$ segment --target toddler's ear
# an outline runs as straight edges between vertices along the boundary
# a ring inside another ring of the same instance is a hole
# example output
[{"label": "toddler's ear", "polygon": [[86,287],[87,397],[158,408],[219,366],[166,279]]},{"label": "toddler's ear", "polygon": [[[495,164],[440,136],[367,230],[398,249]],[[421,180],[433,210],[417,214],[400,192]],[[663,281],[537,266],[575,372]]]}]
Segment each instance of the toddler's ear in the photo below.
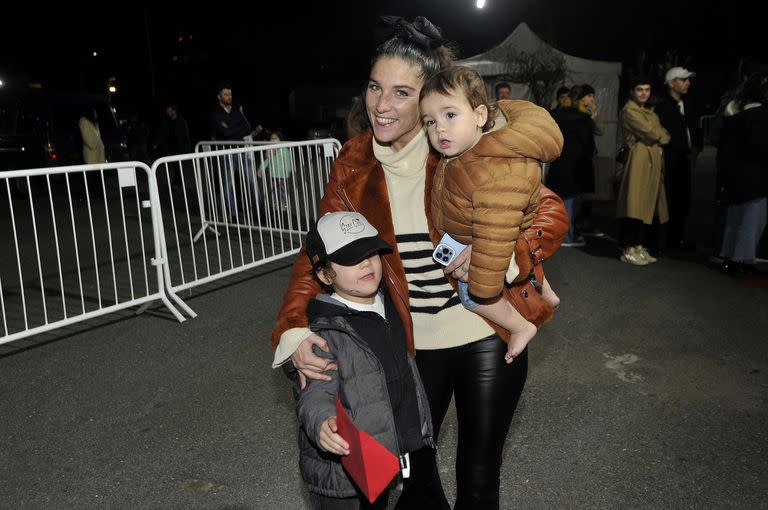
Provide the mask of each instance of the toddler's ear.
[{"label": "toddler's ear", "polygon": [[474,111],[476,116],[476,122],[477,126],[482,128],[486,123],[488,119],[488,110],[487,106],[483,104],[476,107]]}]

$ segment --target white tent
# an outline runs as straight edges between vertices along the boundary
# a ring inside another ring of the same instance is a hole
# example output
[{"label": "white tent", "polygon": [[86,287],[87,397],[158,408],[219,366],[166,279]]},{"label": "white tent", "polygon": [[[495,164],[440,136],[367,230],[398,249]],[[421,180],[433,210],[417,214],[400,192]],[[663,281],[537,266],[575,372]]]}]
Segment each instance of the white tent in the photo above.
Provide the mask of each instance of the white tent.
[{"label": "white tent", "polygon": [[[564,85],[589,84],[595,89],[599,116],[605,127],[604,135],[595,138],[598,149],[598,168],[596,178],[596,188],[594,198],[609,199],[612,195],[611,181],[614,169],[614,158],[616,153],[619,103],[619,79],[622,69],[621,63],[604,61],[590,60],[566,54],[550,46],[540,38],[524,22],[519,24],[511,34],[497,46],[485,52],[457,62],[475,69],[484,77],[488,89],[491,94],[495,85],[504,80],[504,76],[510,74],[507,60],[512,52],[534,54],[546,49],[562,56],[566,62],[567,72]],[[512,84],[512,96],[516,98],[530,99],[527,84]]]}]

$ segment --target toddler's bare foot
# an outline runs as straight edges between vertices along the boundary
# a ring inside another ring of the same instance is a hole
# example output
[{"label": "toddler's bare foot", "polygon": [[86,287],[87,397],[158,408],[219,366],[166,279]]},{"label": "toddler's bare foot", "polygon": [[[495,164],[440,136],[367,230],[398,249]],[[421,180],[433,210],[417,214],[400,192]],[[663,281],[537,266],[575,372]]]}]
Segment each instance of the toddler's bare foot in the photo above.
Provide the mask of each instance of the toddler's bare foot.
[{"label": "toddler's bare foot", "polygon": [[559,307],[560,303],[560,299],[549,284],[548,280],[544,279],[542,286],[542,298],[552,306],[553,310],[555,310]]},{"label": "toddler's bare foot", "polygon": [[510,331],[511,335],[508,344],[508,349],[505,358],[506,363],[512,363],[516,357],[520,355],[520,354],[536,334],[537,330],[536,326],[532,323],[526,321],[518,331]]}]

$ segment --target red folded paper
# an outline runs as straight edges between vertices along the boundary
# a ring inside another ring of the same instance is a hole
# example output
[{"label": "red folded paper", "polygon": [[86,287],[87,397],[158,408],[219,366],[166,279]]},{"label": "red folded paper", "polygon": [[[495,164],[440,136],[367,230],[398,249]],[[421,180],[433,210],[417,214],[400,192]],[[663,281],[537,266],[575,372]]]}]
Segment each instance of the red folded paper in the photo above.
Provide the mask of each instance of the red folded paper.
[{"label": "red folded paper", "polygon": [[335,398],[337,432],[349,445],[350,454],[342,457],[342,465],[370,502],[374,502],[394,477],[400,469],[397,457],[370,435],[356,427],[342,405],[338,393]]}]

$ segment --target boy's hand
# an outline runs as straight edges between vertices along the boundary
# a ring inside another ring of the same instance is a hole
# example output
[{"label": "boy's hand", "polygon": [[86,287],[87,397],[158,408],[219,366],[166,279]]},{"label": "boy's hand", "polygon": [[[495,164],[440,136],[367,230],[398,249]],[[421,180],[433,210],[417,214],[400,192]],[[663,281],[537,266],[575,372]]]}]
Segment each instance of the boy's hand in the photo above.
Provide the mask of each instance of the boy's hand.
[{"label": "boy's hand", "polygon": [[464,282],[468,281],[469,264],[472,248],[469,244],[451,263],[443,269],[444,273],[451,276],[456,279]]},{"label": "boy's hand", "polygon": [[349,455],[349,444],[337,433],[336,416],[332,416],[327,419],[321,424],[319,438],[319,443],[322,448],[327,451],[339,455]]},{"label": "boy's hand", "polygon": [[291,360],[294,366],[299,372],[299,377],[300,387],[302,390],[306,386],[307,378],[319,380],[330,381],[331,377],[323,373],[324,371],[337,369],[337,365],[329,360],[318,356],[313,351],[313,345],[317,345],[322,351],[329,352],[327,342],[316,334],[312,334],[303,341],[291,356]]}]

